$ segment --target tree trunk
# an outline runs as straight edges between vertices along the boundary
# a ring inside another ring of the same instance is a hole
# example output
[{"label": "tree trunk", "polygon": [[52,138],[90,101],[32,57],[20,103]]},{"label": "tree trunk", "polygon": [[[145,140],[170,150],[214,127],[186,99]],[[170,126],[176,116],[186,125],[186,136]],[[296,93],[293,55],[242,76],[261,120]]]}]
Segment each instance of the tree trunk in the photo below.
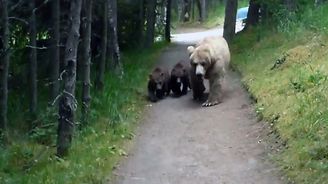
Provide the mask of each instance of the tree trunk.
[{"label": "tree trunk", "polygon": [[206,0],[199,0],[201,1],[200,5],[201,3],[201,7],[200,20],[201,22],[205,21],[206,17]]},{"label": "tree trunk", "polygon": [[202,19],[202,11],[201,0],[196,0],[197,2],[196,1],[198,11],[199,19],[200,22]]},{"label": "tree trunk", "polygon": [[259,21],[259,14],[260,4],[256,1],[258,0],[250,0],[249,11],[248,11],[246,23],[245,28],[246,30],[249,27],[256,25]]},{"label": "tree trunk", "polygon": [[107,17],[108,11],[108,0],[104,0],[103,3],[104,3],[103,10],[104,10],[103,15],[103,29],[101,43],[101,53],[100,62],[98,68],[99,68],[99,72],[97,72],[97,78],[96,85],[97,89],[102,90],[104,86],[104,79],[107,55],[107,51],[108,41],[107,43],[108,37],[108,15]]},{"label": "tree trunk", "polygon": [[139,0],[139,7],[137,26],[137,32],[136,36],[137,34],[138,43],[141,45],[143,45],[144,33],[144,21],[145,23],[144,16],[144,0]]},{"label": "tree trunk", "polygon": [[112,67],[110,68],[114,69],[115,73],[121,76],[123,75],[123,68],[120,59],[120,52],[118,40],[117,27],[117,0],[109,0],[108,5],[108,19],[109,23],[108,24],[110,43],[110,51],[109,51],[111,58],[111,63]]},{"label": "tree trunk", "polygon": [[90,46],[91,44],[91,33],[92,11],[92,0],[84,0],[83,3],[83,10],[82,25],[81,29],[83,37],[82,40],[82,55],[81,59],[82,67],[82,120],[83,124],[87,123],[88,119],[88,112],[91,98],[90,91],[90,76],[91,50]]},{"label": "tree trunk", "polygon": [[236,16],[238,5],[238,0],[229,0],[228,2],[227,0],[225,11],[225,12],[224,31],[223,36],[227,41],[229,43],[231,42],[235,34],[236,20]]},{"label": "tree trunk", "polygon": [[199,14],[199,21],[201,22],[205,21],[206,17],[206,0],[197,0],[197,6]]},{"label": "tree trunk", "polygon": [[147,3],[146,8],[147,6],[146,14],[147,22],[145,46],[147,48],[153,47],[152,46],[154,42],[155,32],[155,20],[156,16],[155,12],[156,6],[156,1],[154,0],[147,0]]},{"label": "tree trunk", "polygon": [[193,22],[195,19],[195,0],[191,0],[191,15]]},{"label": "tree trunk", "polygon": [[170,42],[171,40],[171,30],[170,32],[171,28],[170,30],[171,26],[171,2],[172,4],[171,0],[167,0],[166,11],[166,18],[165,33],[165,38],[167,42]]},{"label": "tree trunk", "polygon": [[190,15],[191,17],[190,13],[191,5],[191,0],[183,0],[182,3],[182,11],[180,17],[181,15],[181,20],[183,20],[183,22],[186,22],[190,20]]},{"label": "tree trunk", "polygon": [[291,11],[295,11],[296,9],[296,1],[294,0],[284,0],[285,8],[286,6],[287,10]]},{"label": "tree trunk", "polygon": [[30,42],[29,51],[30,49],[29,64],[29,69],[30,85],[29,83],[30,89],[30,107],[29,107],[31,115],[32,115],[33,119],[36,117],[37,111],[37,59],[36,40],[37,35],[36,26],[35,6],[35,0],[31,0],[30,2],[29,0],[29,8],[31,12],[30,21],[29,19]]},{"label": "tree trunk", "polygon": [[62,157],[68,154],[68,150],[70,147],[72,139],[75,124],[74,121],[74,112],[77,108],[77,104],[75,96],[76,73],[77,53],[78,45],[80,34],[79,35],[80,21],[80,17],[82,2],[82,0],[70,0],[70,6],[69,19],[70,23],[68,36],[65,47],[65,54],[64,58],[65,66],[64,78],[63,80],[64,84],[64,88],[60,99],[59,106],[59,123],[58,127],[57,148],[57,156]]},{"label": "tree trunk", "polygon": [[7,124],[7,118],[8,86],[8,75],[10,54],[9,51],[9,35],[8,12],[7,8],[8,4],[7,0],[1,0],[0,3],[0,19],[2,23],[0,27],[0,136],[4,136]]},{"label": "tree trunk", "polygon": [[53,30],[51,31],[52,41],[52,49],[51,53],[52,55],[51,60],[51,64],[50,79],[51,97],[50,102],[54,101],[58,95],[59,93],[59,82],[58,77],[59,79],[60,61],[60,49],[59,44],[60,46],[60,0],[53,0],[52,3],[52,22]]}]

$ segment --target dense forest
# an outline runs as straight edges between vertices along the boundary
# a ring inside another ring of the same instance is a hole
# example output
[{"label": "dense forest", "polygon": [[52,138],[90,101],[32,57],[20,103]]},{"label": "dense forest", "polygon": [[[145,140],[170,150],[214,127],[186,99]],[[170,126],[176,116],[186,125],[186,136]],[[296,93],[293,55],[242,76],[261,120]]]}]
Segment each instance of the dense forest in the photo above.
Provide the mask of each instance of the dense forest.
[{"label": "dense forest", "polygon": [[[104,140],[109,148],[104,154],[125,155],[124,151],[116,146],[121,138],[132,139],[133,133],[121,123],[139,117],[137,106],[144,100],[142,96],[149,69],[155,56],[170,41],[171,33],[177,25],[187,22],[205,22],[210,20],[216,9],[224,9],[224,36],[232,45],[235,34],[235,23],[239,0],[70,0],[0,0],[0,128],[0,183],[31,183],[40,176],[36,174],[40,169],[44,175],[69,167],[69,163],[65,159],[69,160],[81,152],[95,151],[102,152],[91,144],[107,137],[101,134],[111,134],[111,140]],[[237,34],[243,34],[259,25],[265,25],[276,29],[283,22],[287,24],[302,18],[302,13],[307,10],[316,8],[324,4],[324,0],[250,0],[245,30]],[[83,176],[83,172],[75,173],[76,178],[84,178],[87,182],[104,180],[97,175]],[[34,180],[26,176],[21,180],[14,177],[21,175],[28,175],[32,171]],[[81,151],[76,148],[84,144],[90,146]],[[146,68],[139,68],[141,63],[145,63]],[[39,183],[47,183],[45,177]],[[96,135],[87,140],[89,134]],[[56,176],[58,181],[66,180]],[[93,164],[87,163],[81,167]],[[76,151],[70,153],[71,148]],[[103,167],[112,168],[112,165]],[[98,161],[93,167],[97,167]],[[70,177],[74,179],[74,173]]]}]

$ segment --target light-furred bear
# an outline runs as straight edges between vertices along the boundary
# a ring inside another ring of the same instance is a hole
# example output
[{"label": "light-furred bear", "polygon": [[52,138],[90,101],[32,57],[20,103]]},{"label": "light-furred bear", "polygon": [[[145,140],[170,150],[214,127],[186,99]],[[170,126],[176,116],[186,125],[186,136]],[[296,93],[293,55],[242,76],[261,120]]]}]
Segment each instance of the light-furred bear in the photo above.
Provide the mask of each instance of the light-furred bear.
[{"label": "light-furred bear", "polygon": [[190,88],[189,77],[189,65],[182,60],[176,64],[171,71],[170,82],[170,89],[172,90],[173,94],[175,97],[179,97],[188,93],[188,88]]},{"label": "light-furred bear", "polygon": [[216,105],[222,102],[222,93],[221,84],[227,70],[229,66],[230,60],[230,54],[229,47],[226,41],[223,37],[207,37],[197,44],[196,47],[190,46],[187,49],[189,53],[191,66],[195,72],[196,76],[200,78],[204,78],[209,80],[209,94],[208,98],[206,102],[201,105],[207,107]]},{"label": "light-furred bear", "polygon": [[168,95],[169,95],[170,91],[169,84],[170,77],[168,69],[161,67],[155,67],[152,72],[153,73],[149,74],[148,87],[148,96],[150,101],[155,102],[163,98]]}]

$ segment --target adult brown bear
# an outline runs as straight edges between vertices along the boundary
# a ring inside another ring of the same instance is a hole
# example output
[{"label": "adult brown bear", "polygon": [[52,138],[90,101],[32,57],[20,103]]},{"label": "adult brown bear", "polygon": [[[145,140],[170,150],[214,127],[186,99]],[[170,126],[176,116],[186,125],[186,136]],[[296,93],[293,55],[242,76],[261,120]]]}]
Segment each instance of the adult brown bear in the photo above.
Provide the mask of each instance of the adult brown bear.
[{"label": "adult brown bear", "polygon": [[188,51],[190,56],[190,60],[191,66],[195,72],[197,77],[204,78],[209,80],[209,94],[208,98],[206,102],[201,105],[207,107],[219,104],[222,99],[221,82],[224,77],[230,62],[230,54],[229,47],[226,41],[223,37],[207,37],[196,45],[196,47],[190,46],[188,47]]},{"label": "adult brown bear", "polygon": [[169,73],[167,69],[162,67],[155,67],[152,72],[149,76],[148,85],[148,96],[150,101],[155,102],[163,98],[168,95],[169,95],[170,92],[169,83],[170,78]]},{"label": "adult brown bear", "polygon": [[187,94],[188,90],[189,86],[190,88],[189,79],[189,68],[185,62],[184,61],[180,61],[175,65],[171,71],[170,82],[170,89],[172,90],[173,94],[175,97],[179,97],[183,95]]}]

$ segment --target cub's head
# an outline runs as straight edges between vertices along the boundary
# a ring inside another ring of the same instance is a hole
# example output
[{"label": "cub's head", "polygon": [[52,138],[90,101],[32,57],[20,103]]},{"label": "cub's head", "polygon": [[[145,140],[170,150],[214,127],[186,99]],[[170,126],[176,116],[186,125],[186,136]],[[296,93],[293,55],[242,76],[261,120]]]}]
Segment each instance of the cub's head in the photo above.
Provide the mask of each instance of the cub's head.
[{"label": "cub's head", "polygon": [[157,67],[156,67],[150,75],[149,73],[149,80],[156,88],[156,90],[160,90],[163,89],[163,88],[165,81],[166,80],[164,71],[161,68]]},{"label": "cub's head", "polygon": [[182,61],[178,63],[174,66],[174,67],[171,72],[171,77],[176,79],[178,81],[175,81],[179,83],[181,82],[181,78],[189,74],[188,73],[188,72],[185,67],[181,62],[184,62]]},{"label": "cub's head", "polygon": [[198,77],[202,77],[205,76],[207,70],[210,68],[211,64],[211,59],[209,47],[208,47],[205,45],[201,45],[196,48],[192,47],[194,46],[189,46],[187,50],[188,50],[190,58],[190,63],[191,65],[193,70]]}]

